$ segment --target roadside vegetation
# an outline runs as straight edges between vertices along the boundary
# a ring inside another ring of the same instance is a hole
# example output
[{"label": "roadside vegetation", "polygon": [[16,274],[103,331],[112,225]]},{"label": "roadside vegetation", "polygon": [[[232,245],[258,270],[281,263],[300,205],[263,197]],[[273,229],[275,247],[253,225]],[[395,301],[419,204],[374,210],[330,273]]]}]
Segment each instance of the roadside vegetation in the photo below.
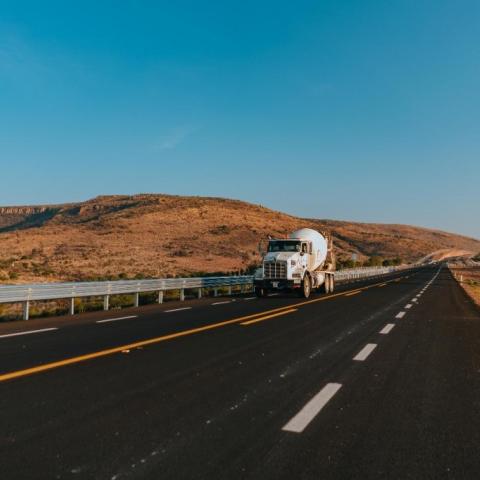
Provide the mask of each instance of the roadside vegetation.
[{"label": "roadside vegetation", "polygon": [[342,260],[342,259],[337,260],[337,269],[340,270],[352,268],[371,267],[378,267],[399,266],[405,262],[399,257],[391,258],[386,258],[376,255],[370,257],[364,261],[355,261],[351,259]]}]

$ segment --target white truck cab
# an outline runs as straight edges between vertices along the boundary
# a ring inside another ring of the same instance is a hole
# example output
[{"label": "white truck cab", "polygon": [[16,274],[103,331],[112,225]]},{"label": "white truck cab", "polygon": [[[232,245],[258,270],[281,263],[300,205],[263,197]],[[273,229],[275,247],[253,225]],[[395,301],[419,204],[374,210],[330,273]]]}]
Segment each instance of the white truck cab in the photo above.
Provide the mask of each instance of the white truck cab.
[{"label": "white truck cab", "polygon": [[267,250],[263,257],[262,267],[257,270],[254,277],[255,291],[258,296],[266,296],[269,291],[280,290],[288,291],[295,290],[303,297],[308,298],[313,288],[319,289],[322,285],[326,293],[332,292],[334,288],[334,274],[335,264],[331,236],[325,233],[322,234],[312,229],[304,228],[291,233],[286,239],[269,239]]}]

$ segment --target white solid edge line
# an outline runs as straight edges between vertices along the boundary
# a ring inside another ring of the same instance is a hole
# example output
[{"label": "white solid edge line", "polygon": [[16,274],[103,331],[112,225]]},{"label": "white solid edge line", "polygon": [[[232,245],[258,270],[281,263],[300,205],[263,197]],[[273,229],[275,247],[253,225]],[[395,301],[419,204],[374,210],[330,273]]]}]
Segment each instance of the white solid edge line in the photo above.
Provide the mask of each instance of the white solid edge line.
[{"label": "white solid edge line", "polygon": [[18,336],[45,332],[58,330],[58,328],[54,327],[50,328],[40,329],[21,332],[12,333],[8,334],[0,335],[0,338],[4,338]]},{"label": "white solid edge line", "polygon": [[258,297],[248,297],[243,299],[246,300],[246,301],[255,299]]},{"label": "white solid edge line", "polygon": [[400,319],[404,317],[406,313],[407,312],[402,311],[398,313],[395,318]]},{"label": "white solid edge line", "polygon": [[343,385],[336,383],[328,383],[290,420],[284,426],[281,430],[296,433],[301,433],[318,414]]},{"label": "white solid edge line", "polygon": [[229,301],[224,301],[212,303],[211,305],[216,305],[227,304],[232,302],[232,300],[227,300]]},{"label": "white solid edge line", "polygon": [[184,307],[180,308],[172,309],[169,310],[165,310],[164,313],[177,312],[177,311],[188,310],[192,308],[193,307]]},{"label": "white solid edge line", "polygon": [[131,315],[133,316],[116,317],[118,318],[105,319],[96,321],[96,323],[106,323],[111,322],[128,319],[137,318],[139,317],[136,315]]},{"label": "white solid edge line", "polygon": [[382,334],[387,334],[394,328],[395,324],[388,323],[390,324],[386,324],[383,329],[378,333]]},{"label": "white solid edge line", "polygon": [[358,361],[365,361],[372,352],[377,346],[377,344],[367,344],[354,358],[353,356],[353,360]]}]

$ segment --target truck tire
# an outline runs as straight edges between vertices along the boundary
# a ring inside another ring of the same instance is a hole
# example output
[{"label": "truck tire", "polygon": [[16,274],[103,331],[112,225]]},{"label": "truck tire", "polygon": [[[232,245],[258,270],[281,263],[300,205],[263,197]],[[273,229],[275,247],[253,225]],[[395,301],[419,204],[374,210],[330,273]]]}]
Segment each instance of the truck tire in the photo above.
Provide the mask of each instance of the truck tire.
[{"label": "truck tire", "polygon": [[256,296],[260,298],[265,297],[267,296],[267,292],[265,288],[259,287],[255,287],[255,292]]},{"label": "truck tire", "polygon": [[326,273],[323,285],[323,291],[325,294],[329,294],[331,292],[332,284],[331,286],[330,275]]},{"label": "truck tire", "polygon": [[311,282],[310,275],[306,274],[302,283],[302,286],[299,291],[299,295],[303,298],[309,298],[311,291]]},{"label": "truck tire", "polygon": [[335,290],[335,277],[333,273],[331,276],[330,274],[330,293],[333,293]]}]

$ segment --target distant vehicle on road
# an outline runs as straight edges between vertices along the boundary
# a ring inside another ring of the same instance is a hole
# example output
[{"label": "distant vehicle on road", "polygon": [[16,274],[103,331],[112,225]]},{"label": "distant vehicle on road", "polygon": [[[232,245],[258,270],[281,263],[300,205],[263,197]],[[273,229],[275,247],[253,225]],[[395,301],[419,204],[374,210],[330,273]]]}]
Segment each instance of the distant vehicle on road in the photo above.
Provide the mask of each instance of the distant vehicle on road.
[{"label": "distant vehicle on road", "polygon": [[262,267],[255,272],[254,281],[256,295],[260,297],[265,296],[272,291],[297,291],[300,297],[308,298],[313,289],[322,290],[326,293],[334,292],[335,284],[334,273],[336,264],[333,249],[333,244],[331,235],[325,232],[321,233],[309,228],[303,228],[289,234],[286,239],[269,239],[267,251],[264,255]]}]

